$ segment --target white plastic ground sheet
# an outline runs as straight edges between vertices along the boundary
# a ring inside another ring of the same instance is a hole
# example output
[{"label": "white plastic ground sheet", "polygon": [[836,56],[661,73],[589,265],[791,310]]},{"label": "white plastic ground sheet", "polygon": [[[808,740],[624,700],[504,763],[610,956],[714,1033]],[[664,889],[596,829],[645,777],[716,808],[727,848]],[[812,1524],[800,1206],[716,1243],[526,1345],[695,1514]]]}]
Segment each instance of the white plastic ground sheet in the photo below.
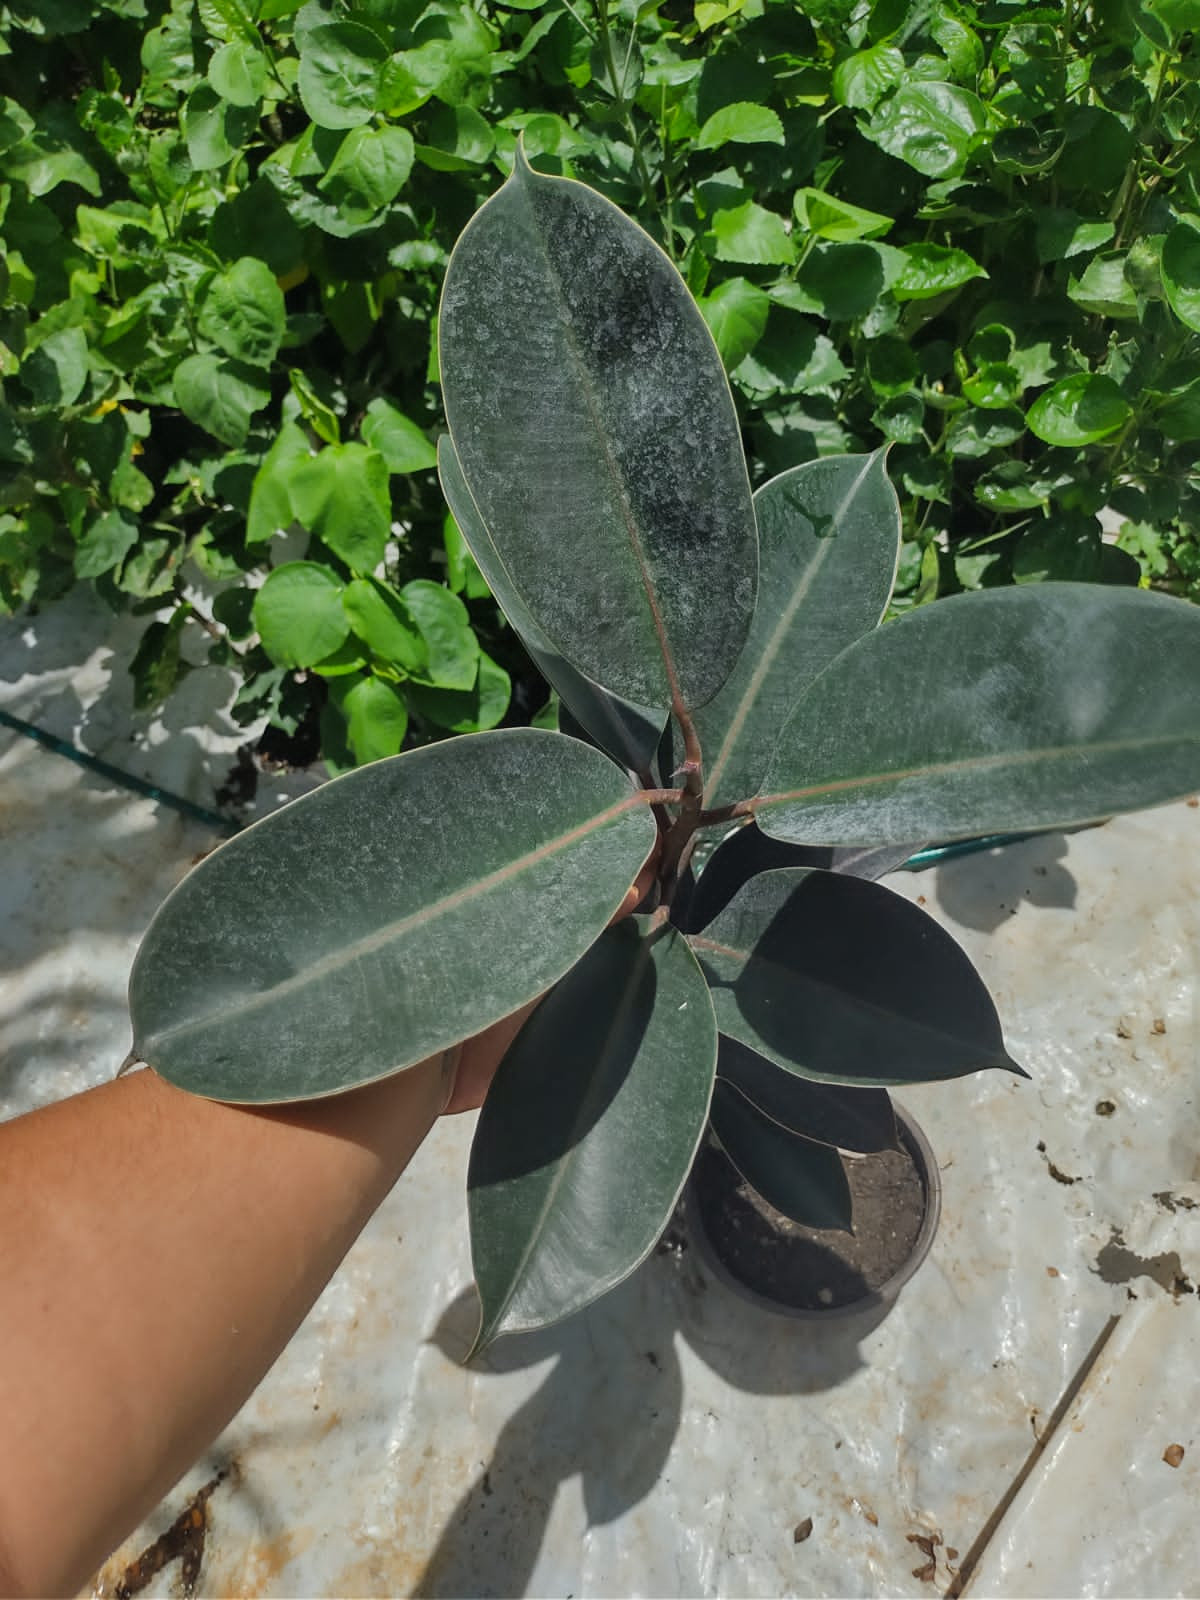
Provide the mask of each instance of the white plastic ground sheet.
[{"label": "white plastic ground sheet", "polygon": [[[200,1493],[208,1530],[138,1592],[219,1596],[768,1596],[1196,1594],[1200,1578],[1200,1208],[1196,991],[1200,952],[1200,810],[1181,804],[1072,835],[1045,837],[888,880],[952,929],[985,975],[1028,1083],[997,1073],[904,1094],[936,1150],[944,1192],[941,1228],[929,1259],[879,1325],[822,1329],[757,1310],[719,1287],[676,1233],[619,1291],[551,1332],[502,1341],[474,1371],[459,1364],[475,1328],[463,1186],[472,1118],[443,1122],[370,1225],[271,1374],[210,1453],[96,1576],[92,1592],[107,1594]],[[0,1115],[9,1115],[106,1079],[129,1049],[123,987],[135,946],[159,900],[213,835],[0,729]],[[70,674],[16,677],[11,638],[0,644],[0,685],[14,710],[66,732],[81,698]],[[195,780],[190,798],[211,805],[208,760],[182,725],[152,745],[124,743],[150,775]]]}]

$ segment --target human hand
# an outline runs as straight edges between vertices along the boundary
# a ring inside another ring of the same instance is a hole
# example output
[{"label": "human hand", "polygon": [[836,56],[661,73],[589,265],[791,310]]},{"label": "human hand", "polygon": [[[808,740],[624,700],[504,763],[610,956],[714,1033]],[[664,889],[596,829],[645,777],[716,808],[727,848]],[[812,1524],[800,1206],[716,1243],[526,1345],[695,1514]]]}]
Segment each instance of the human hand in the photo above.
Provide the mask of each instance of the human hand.
[{"label": "human hand", "polygon": [[[501,1061],[529,1016],[540,1002],[541,996],[448,1052],[453,1079],[442,1115],[455,1114],[476,1109],[481,1106]],[[620,921],[634,912],[654,882],[658,865],[657,848],[627,892],[610,925]]]}]

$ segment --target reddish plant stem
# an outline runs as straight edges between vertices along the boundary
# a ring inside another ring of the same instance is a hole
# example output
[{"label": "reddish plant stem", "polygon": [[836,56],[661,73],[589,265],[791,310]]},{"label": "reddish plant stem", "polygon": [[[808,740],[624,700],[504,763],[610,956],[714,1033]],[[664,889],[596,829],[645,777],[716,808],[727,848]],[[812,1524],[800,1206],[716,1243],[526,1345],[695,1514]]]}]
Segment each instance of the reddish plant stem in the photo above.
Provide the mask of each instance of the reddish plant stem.
[{"label": "reddish plant stem", "polygon": [[659,878],[661,889],[661,905],[669,907],[690,850],[690,843],[702,816],[703,784],[703,765],[701,745],[695,725],[681,698],[677,696],[672,708],[684,739],[684,762],[677,772],[684,780],[679,813],[665,835]]},{"label": "reddish plant stem", "polygon": [[696,826],[702,828],[716,825],[743,817],[754,817],[757,802],[751,798],[732,803],[726,806],[700,812],[696,820]]}]

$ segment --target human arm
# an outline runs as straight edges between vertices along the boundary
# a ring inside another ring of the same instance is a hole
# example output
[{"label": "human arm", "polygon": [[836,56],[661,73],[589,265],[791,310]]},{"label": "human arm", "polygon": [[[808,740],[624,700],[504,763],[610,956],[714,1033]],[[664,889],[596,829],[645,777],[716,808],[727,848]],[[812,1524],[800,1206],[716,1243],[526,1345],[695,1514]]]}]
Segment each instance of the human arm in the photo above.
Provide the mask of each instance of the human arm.
[{"label": "human arm", "polygon": [[[438,1115],[477,1107],[531,1004],[454,1051],[350,1094],[266,1112],[193,1098],[145,1070],[0,1126],[0,1594],[72,1593],[219,1434],[270,1368],[371,1215],[408,1164]],[[648,864],[617,915],[632,911],[654,875]]]}]

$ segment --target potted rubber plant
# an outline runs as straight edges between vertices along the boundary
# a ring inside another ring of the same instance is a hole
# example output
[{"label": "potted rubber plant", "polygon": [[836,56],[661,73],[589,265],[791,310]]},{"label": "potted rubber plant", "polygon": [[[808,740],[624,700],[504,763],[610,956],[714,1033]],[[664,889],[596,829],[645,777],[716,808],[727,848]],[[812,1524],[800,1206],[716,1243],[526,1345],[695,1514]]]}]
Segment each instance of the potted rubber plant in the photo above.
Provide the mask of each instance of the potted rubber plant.
[{"label": "potted rubber plant", "polygon": [[[147,933],[130,978],[135,1054],[180,1086],[210,1097],[261,1104],[330,1094],[401,1071],[544,994],[502,1064],[477,1126],[468,1177],[473,1259],[483,1309],[477,1349],[505,1331],[546,1325],[584,1306],[632,1272],[661,1238],[710,1124],[749,1182],[786,1207],[844,1206],[839,1151],[892,1139],[889,1087],[1012,1065],[988,991],[955,942],[916,906],[840,864],[895,864],[918,841],[1063,826],[1173,799],[1200,787],[1200,613],[1182,601],[1129,589],[1053,584],[967,593],[882,622],[896,567],[900,521],[882,455],[817,459],[751,490],[731,395],[710,333],[675,268],[649,237],[588,186],[535,173],[519,151],[511,177],[466,226],[447,269],[438,329],[448,433],[438,454],[446,498],[491,589],[562,703],[561,730],[512,728],[447,740],[352,771],[220,846],[169,895]],[[638,915],[607,926],[640,869],[653,860],[656,886]],[[709,858],[697,878],[688,863],[700,840]]]}]

